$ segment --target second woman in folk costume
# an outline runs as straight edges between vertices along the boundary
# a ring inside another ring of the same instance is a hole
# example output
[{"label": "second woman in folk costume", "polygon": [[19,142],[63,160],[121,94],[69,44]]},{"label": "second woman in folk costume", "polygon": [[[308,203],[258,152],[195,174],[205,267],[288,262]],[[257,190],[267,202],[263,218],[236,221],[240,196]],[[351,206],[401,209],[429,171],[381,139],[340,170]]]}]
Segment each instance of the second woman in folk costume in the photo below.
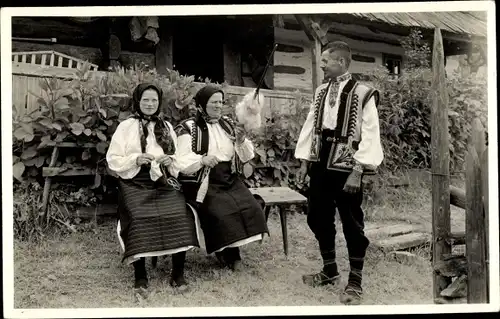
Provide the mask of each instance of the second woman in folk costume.
[{"label": "second woman in folk costume", "polygon": [[176,129],[178,137],[179,151],[178,159],[181,170],[183,188],[188,202],[192,203],[197,206],[198,215],[204,235],[206,249],[208,254],[215,252],[219,260],[234,270],[241,268],[241,259],[239,247],[248,243],[260,240],[268,230],[264,214],[261,207],[239,176],[241,165],[254,157],[254,148],[252,142],[245,137],[244,129],[240,126],[234,124],[231,119],[222,115],[224,92],[212,85],[207,85],[198,91],[195,100],[198,112],[196,117],[182,122]]},{"label": "second woman in folk costume", "polygon": [[128,264],[133,263],[135,272],[135,288],[145,290],[148,285],[148,281],[144,258],[172,254],[172,276],[170,280],[171,285],[185,290],[187,284],[184,277],[184,264],[187,250],[199,245],[194,213],[187,206],[179,184],[176,179],[179,171],[177,160],[177,137],[171,124],[160,119],[159,115],[162,96],[162,90],[151,84],[139,84],[133,94],[133,107],[134,115],[120,123],[113,136],[106,157],[109,168],[119,176],[119,212],[118,235],[124,253],[123,260]]}]

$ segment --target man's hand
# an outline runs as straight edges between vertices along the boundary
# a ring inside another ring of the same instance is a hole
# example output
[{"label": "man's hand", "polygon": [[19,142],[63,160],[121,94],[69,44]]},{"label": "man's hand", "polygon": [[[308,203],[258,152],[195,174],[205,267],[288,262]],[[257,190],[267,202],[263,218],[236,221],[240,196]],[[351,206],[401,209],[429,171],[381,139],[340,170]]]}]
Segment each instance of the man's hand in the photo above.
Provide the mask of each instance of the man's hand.
[{"label": "man's hand", "polygon": [[246,133],[244,127],[241,125],[236,125],[235,128],[236,143],[239,144],[243,143],[246,136]]},{"label": "man's hand", "polygon": [[218,164],[218,161],[216,157],[211,155],[207,155],[202,158],[202,164],[211,168],[212,168]]},{"label": "man's hand", "polygon": [[305,180],[306,174],[307,176],[308,165],[307,161],[303,161],[302,160],[301,165],[296,174],[297,183],[299,184],[303,184]]},{"label": "man's hand", "polygon": [[167,166],[171,165],[173,161],[170,155],[169,155],[163,154],[165,155],[161,155],[157,160],[157,162],[161,165]]},{"label": "man's hand", "polygon": [[353,170],[349,176],[344,186],[343,191],[352,194],[354,194],[360,191],[361,187],[362,177],[362,173],[358,171],[354,170]]},{"label": "man's hand", "polygon": [[143,166],[141,165],[149,164],[154,160],[154,156],[150,154],[146,153],[140,154],[137,158],[136,162],[138,166]]}]

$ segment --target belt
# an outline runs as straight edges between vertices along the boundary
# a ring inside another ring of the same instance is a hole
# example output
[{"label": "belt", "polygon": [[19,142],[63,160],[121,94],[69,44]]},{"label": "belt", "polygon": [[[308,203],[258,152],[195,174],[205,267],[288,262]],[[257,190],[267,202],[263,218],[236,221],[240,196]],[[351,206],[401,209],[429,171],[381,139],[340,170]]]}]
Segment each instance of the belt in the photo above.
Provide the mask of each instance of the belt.
[{"label": "belt", "polygon": [[329,142],[336,142],[337,140],[337,138],[335,137],[328,136],[327,138],[326,136],[326,141]]}]

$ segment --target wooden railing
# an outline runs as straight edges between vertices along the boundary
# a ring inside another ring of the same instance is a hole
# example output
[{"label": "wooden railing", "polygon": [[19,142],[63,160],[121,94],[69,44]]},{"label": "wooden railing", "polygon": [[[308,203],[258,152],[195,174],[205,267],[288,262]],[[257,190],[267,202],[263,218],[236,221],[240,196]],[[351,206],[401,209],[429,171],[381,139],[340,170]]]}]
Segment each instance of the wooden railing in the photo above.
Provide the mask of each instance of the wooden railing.
[{"label": "wooden railing", "polygon": [[[54,51],[34,51],[30,52],[12,52],[12,61],[15,63],[21,63],[26,64],[37,65],[43,67],[53,67],[73,69],[74,68],[78,69],[86,62],[71,56],[65,54]],[[90,64],[90,69],[97,72],[98,66],[94,64]]]}]

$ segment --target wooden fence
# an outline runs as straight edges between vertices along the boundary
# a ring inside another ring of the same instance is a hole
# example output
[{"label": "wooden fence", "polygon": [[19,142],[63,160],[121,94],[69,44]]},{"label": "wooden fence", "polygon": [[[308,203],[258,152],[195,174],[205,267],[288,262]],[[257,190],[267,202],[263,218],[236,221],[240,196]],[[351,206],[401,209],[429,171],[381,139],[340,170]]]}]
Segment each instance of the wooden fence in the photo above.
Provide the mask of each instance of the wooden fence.
[{"label": "wooden fence", "polygon": [[[434,270],[433,283],[434,299],[436,303],[453,303],[466,297],[467,303],[489,303],[489,298],[488,211],[488,152],[486,144],[485,131],[479,119],[475,119],[472,125],[472,133],[468,143],[468,151],[466,157],[466,190],[450,186],[449,166],[448,101],[444,75],[444,65],[442,39],[440,30],[436,29],[434,34],[433,57],[433,100],[431,121],[432,186],[433,246],[433,253],[432,257]],[[451,233],[450,205],[457,206],[466,210],[466,230],[462,233]],[[465,255],[452,255],[452,245],[466,244]]]}]

